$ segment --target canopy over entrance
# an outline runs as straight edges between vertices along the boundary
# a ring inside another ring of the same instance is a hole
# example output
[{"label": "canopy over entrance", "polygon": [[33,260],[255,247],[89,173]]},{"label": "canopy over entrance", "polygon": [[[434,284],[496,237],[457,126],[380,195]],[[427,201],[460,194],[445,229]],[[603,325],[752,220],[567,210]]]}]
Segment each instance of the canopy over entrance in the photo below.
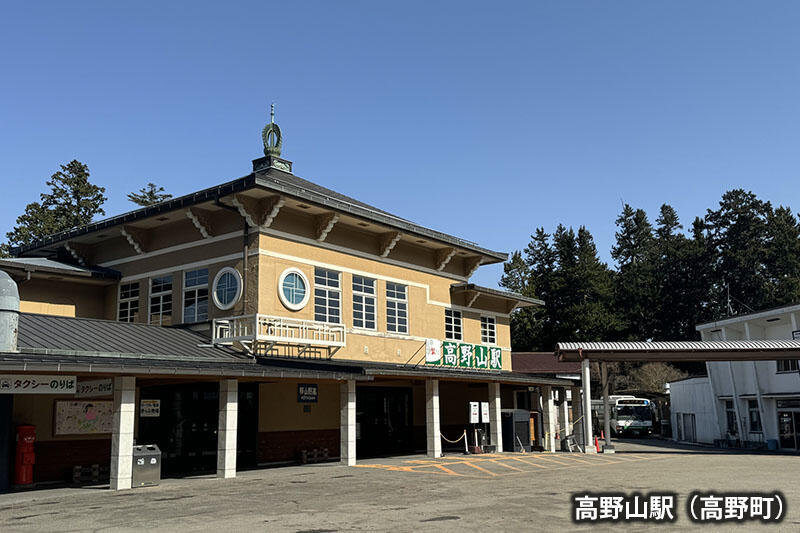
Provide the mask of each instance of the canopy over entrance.
[{"label": "canopy over entrance", "polygon": [[738,341],[675,341],[653,342],[576,342],[558,343],[556,353],[560,361],[581,361],[586,360],[610,362],[615,361],[639,361],[644,362],[663,361],[667,362],[678,361],[739,361],[800,359],[800,340],[740,340]]}]

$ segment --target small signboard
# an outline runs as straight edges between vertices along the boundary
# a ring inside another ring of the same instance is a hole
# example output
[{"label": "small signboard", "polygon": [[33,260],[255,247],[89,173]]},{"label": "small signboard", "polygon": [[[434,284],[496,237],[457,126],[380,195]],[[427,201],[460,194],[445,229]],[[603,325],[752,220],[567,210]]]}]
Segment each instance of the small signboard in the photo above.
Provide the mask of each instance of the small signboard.
[{"label": "small signboard", "polygon": [[436,363],[440,362],[442,355],[442,342],[437,339],[426,339],[426,363]]},{"label": "small signboard", "polygon": [[76,376],[53,375],[0,375],[0,394],[76,394]]},{"label": "small signboard", "polygon": [[480,421],[479,417],[480,411],[480,402],[469,402],[469,412],[470,418],[469,423],[479,423]]},{"label": "small signboard", "polygon": [[317,403],[318,399],[318,384],[302,384],[302,383],[298,385],[297,399],[298,403]]},{"label": "small signboard", "polygon": [[78,398],[84,398],[108,396],[113,393],[113,383],[111,378],[106,379],[83,381],[79,381],[77,384],[75,396]]},{"label": "small signboard", "polygon": [[151,417],[160,417],[160,399],[140,399],[140,417],[144,418]]},{"label": "small signboard", "polygon": [[490,423],[490,417],[489,402],[481,402],[481,423]]},{"label": "small signboard", "polygon": [[796,330],[792,332],[792,339],[795,340],[800,340],[800,330]]}]

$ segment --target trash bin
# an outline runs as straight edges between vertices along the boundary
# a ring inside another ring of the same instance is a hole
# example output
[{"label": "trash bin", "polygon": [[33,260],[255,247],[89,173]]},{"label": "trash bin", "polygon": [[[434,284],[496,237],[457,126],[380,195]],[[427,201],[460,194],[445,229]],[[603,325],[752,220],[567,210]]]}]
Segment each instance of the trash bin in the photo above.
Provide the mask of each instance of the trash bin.
[{"label": "trash bin", "polygon": [[137,445],[133,446],[132,487],[154,486],[159,484],[160,480],[161,466],[161,452],[158,446],[154,444],[148,445]]}]

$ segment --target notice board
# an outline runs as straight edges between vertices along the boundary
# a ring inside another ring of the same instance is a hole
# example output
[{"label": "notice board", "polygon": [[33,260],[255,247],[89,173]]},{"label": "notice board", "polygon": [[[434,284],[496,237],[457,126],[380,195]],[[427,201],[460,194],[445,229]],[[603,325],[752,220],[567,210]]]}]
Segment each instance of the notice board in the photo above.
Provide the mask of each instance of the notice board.
[{"label": "notice board", "polygon": [[113,401],[55,401],[55,408],[54,435],[104,434],[112,432],[113,414]]}]

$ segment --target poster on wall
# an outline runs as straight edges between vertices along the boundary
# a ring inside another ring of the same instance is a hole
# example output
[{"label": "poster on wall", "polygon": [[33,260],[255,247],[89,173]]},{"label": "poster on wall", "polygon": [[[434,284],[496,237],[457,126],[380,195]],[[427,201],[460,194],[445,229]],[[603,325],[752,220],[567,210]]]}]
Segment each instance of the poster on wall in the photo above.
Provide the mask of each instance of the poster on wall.
[{"label": "poster on wall", "polygon": [[113,401],[56,401],[54,435],[61,435],[100,434],[112,432],[113,412]]}]

